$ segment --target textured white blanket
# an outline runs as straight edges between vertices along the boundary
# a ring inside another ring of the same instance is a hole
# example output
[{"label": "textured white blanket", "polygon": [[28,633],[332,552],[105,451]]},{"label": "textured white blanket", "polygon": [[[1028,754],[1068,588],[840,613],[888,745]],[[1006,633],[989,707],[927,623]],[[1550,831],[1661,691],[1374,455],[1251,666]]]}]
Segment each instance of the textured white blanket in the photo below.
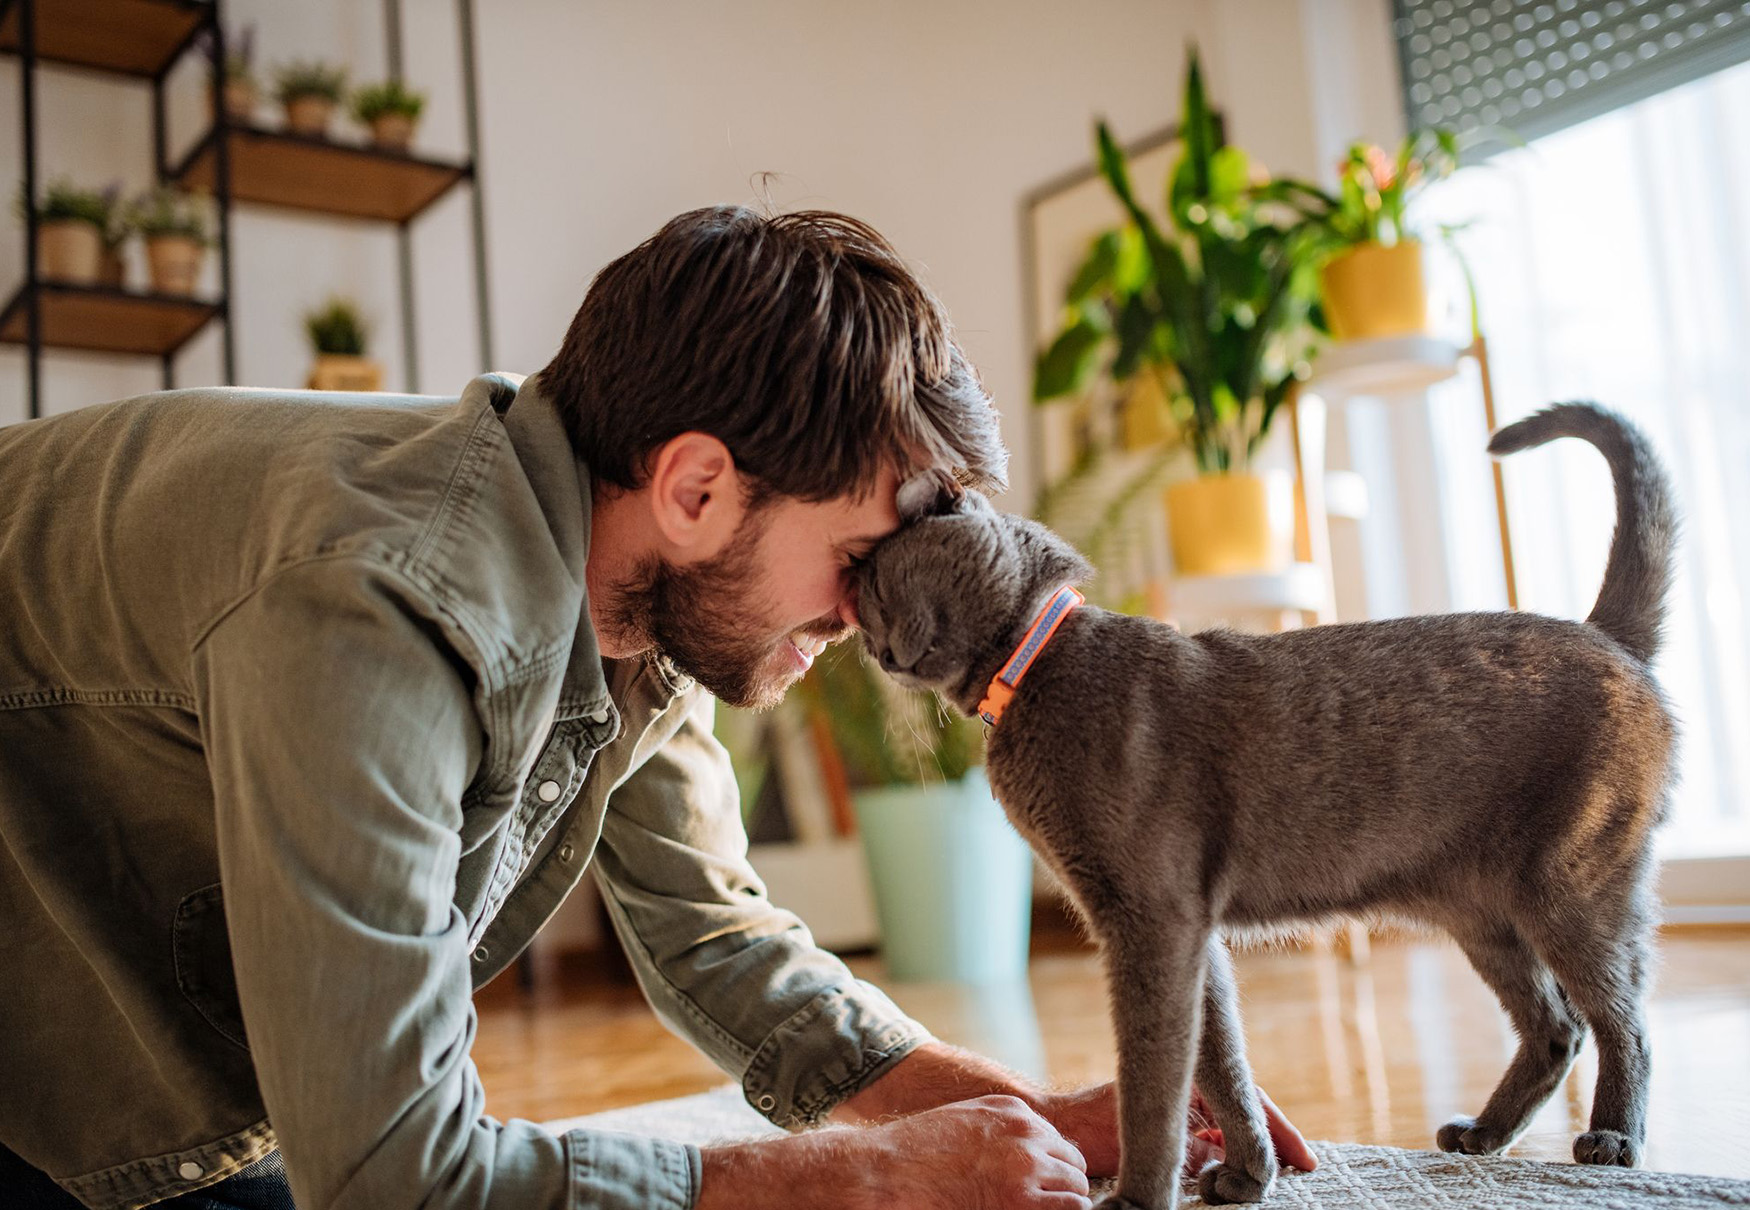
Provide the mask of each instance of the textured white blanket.
[{"label": "textured white blanket", "polygon": [[[1721,1207],[1750,1207],[1750,1181],[1613,1168],[1596,1168],[1499,1157],[1478,1158],[1396,1148],[1314,1142],[1320,1168],[1312,1174],[1289,1173],[1278,1180],[1264,1206],[1316,1210],[1442,1210],[1446,1208],[1618,1210],[1715,1210]],[[576,1128],[607,1129],[676,1139],[698,1144],[781,1133],[745,1103],[738,1088],[727,1086],[701,1094],[546,1124],[555,1134]],[[1202,1203],[1192,1195],[1183,1204],[1196,1207]]]}]

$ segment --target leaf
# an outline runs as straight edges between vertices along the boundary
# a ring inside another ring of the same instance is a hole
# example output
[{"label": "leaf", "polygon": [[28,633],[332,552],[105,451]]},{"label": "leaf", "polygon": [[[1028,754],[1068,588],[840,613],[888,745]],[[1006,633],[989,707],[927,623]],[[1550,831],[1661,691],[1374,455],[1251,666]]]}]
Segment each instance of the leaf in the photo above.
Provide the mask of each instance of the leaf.
[{"label": "leaf", "polygon": [[1079,304],[1096,291],[1106,292],[1111,289],[1121,255],[1121,232],[1115,229],[1104,232],[1093,240],[1088,253],[1066,291],[1065,302],[1071,305]]},{"label": "leaf", "polygon": [[1190,167],[1192,196],[1207,200],[1211,190],[1211,159],[1215,151],[1215,132],[1204,86],[1198,52],[1194,44],[1188,48],[1188,57],[1181,132],[1186,144],[1186,159]]},{"label": "leaf", "polygon": [[1230,201],[1238,198],[1246,192],[1250,183],[1251,166],[1249,159],[1239,147],[1227,146],[1215,152],[1210,163],[1210,196],[1219,201]]},{"label": "leaf", "polygon": [[1111,368],[1112,376],[1119,381],[1131,378],[1154,350],[1154,335],[1157,324],[1157,312],[1139,295],[1133,295],[1123,304],[1115,328],[1119,348]]},{"label": "leaf", "polygon": [[1035,369],[1033,399],[1038,403],[1081,390],[1095,368],[1098,352],[1109,333],[1092,320],[1084,310],[1072,324],[1059,333],[1049,348],[1039,355]]}]

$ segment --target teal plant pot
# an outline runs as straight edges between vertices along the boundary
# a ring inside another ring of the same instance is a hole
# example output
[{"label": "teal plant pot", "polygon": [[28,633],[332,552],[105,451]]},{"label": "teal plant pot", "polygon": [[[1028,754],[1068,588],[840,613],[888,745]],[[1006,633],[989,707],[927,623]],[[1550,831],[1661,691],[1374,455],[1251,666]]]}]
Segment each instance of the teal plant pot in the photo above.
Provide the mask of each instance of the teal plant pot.
[{"label": "teal plant pot", "polygon": [[883,957],[894,980],[981,983],[1020,978],[1027,970],[1032,892],[1032,856],[1025,843],[1011,827],[979,767],[957,783],[883,788],[858,792],[855,803],[876,902]]}]

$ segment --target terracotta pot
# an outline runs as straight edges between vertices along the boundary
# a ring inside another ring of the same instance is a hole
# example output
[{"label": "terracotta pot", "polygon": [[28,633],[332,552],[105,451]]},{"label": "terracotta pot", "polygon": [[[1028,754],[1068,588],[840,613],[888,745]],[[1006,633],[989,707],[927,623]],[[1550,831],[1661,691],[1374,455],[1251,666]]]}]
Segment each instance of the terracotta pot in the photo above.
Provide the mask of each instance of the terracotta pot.
[{"label": "terracotta pot", "polygon": [[125,263],[119,247],[105,247],[101,253],[98,284],[107,287],[119,289],[125,286]]},{"label": "terracotta pot", "polygon": [[1169,535],[1175,567],[1179,575],[1216,575],[1276,572],[1284,569],[1293,558],[1294,510],[1291,479],[1285,470],[1260,474],[1214,474],[1172,484],[1165,490]]},{"label": "terracotta pot", "polygon": [[400,152],[406,152],[410,146],[415,128],[415,120],[404,114],[390,113],[379,116],[371,121],[372,141],[378,148]]},{"label": "terracotta pot", "polygon": [[88,285],[99,281],[103,249],[102,233],[96,224],[80,219],[66,219],[41,223],[38,228],[38,272],[41,279]]},{"label": "terracotta pot", "polygon": [[380,363],[367,357],[341,354],[318,354],[307,380],[307,387],[312,390],[335,391],[377,391],[382,389],[383,369]]},{"label": "terracotta pot", "polygon": [[335,106],[334,102],[325,97],[308,95],[291,98],[285,104],[287,127],[296,134],[316,137],[326,137]]},{"label": "terracotta pot", "polygon": [[1418,240],[1406,240],[1390,247],[1371,242],[1355,246],[1326,263],[1320,272],[1324,311],[1334,335],[1340,340],[1362,340],[1421,333],[1428,329],[1427,294],[1423,264],[1423,247]]},{"label": "terracotta pot", "polygon": [[247,125],[252,123],[259,96],[257,88],[253,80],[235,79],[226,82],[223,88],[226,116],[231,123]]},{"label": "terracotta pot", "polygon": [[146,250],[151,287],[154,293],[191,296],[195,291],[204,254],[204,248],[200,242],[184,236],[162,235],[146,239]]}]

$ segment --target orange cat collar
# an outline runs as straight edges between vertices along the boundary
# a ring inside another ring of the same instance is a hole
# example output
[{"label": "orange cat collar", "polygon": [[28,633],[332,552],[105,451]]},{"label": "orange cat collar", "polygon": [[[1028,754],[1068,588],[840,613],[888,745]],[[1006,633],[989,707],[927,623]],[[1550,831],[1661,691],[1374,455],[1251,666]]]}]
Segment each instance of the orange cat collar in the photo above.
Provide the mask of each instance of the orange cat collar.
[{"label": "orange cat collar", "polygon": [[978,706],[978,714],[989,726],[997,723],[1027,670],[1062,622],[1076,608],[1086,600],[1073,586],[1065,585],[1054,593],[1009,660],[990,683],[985,696]]}]

